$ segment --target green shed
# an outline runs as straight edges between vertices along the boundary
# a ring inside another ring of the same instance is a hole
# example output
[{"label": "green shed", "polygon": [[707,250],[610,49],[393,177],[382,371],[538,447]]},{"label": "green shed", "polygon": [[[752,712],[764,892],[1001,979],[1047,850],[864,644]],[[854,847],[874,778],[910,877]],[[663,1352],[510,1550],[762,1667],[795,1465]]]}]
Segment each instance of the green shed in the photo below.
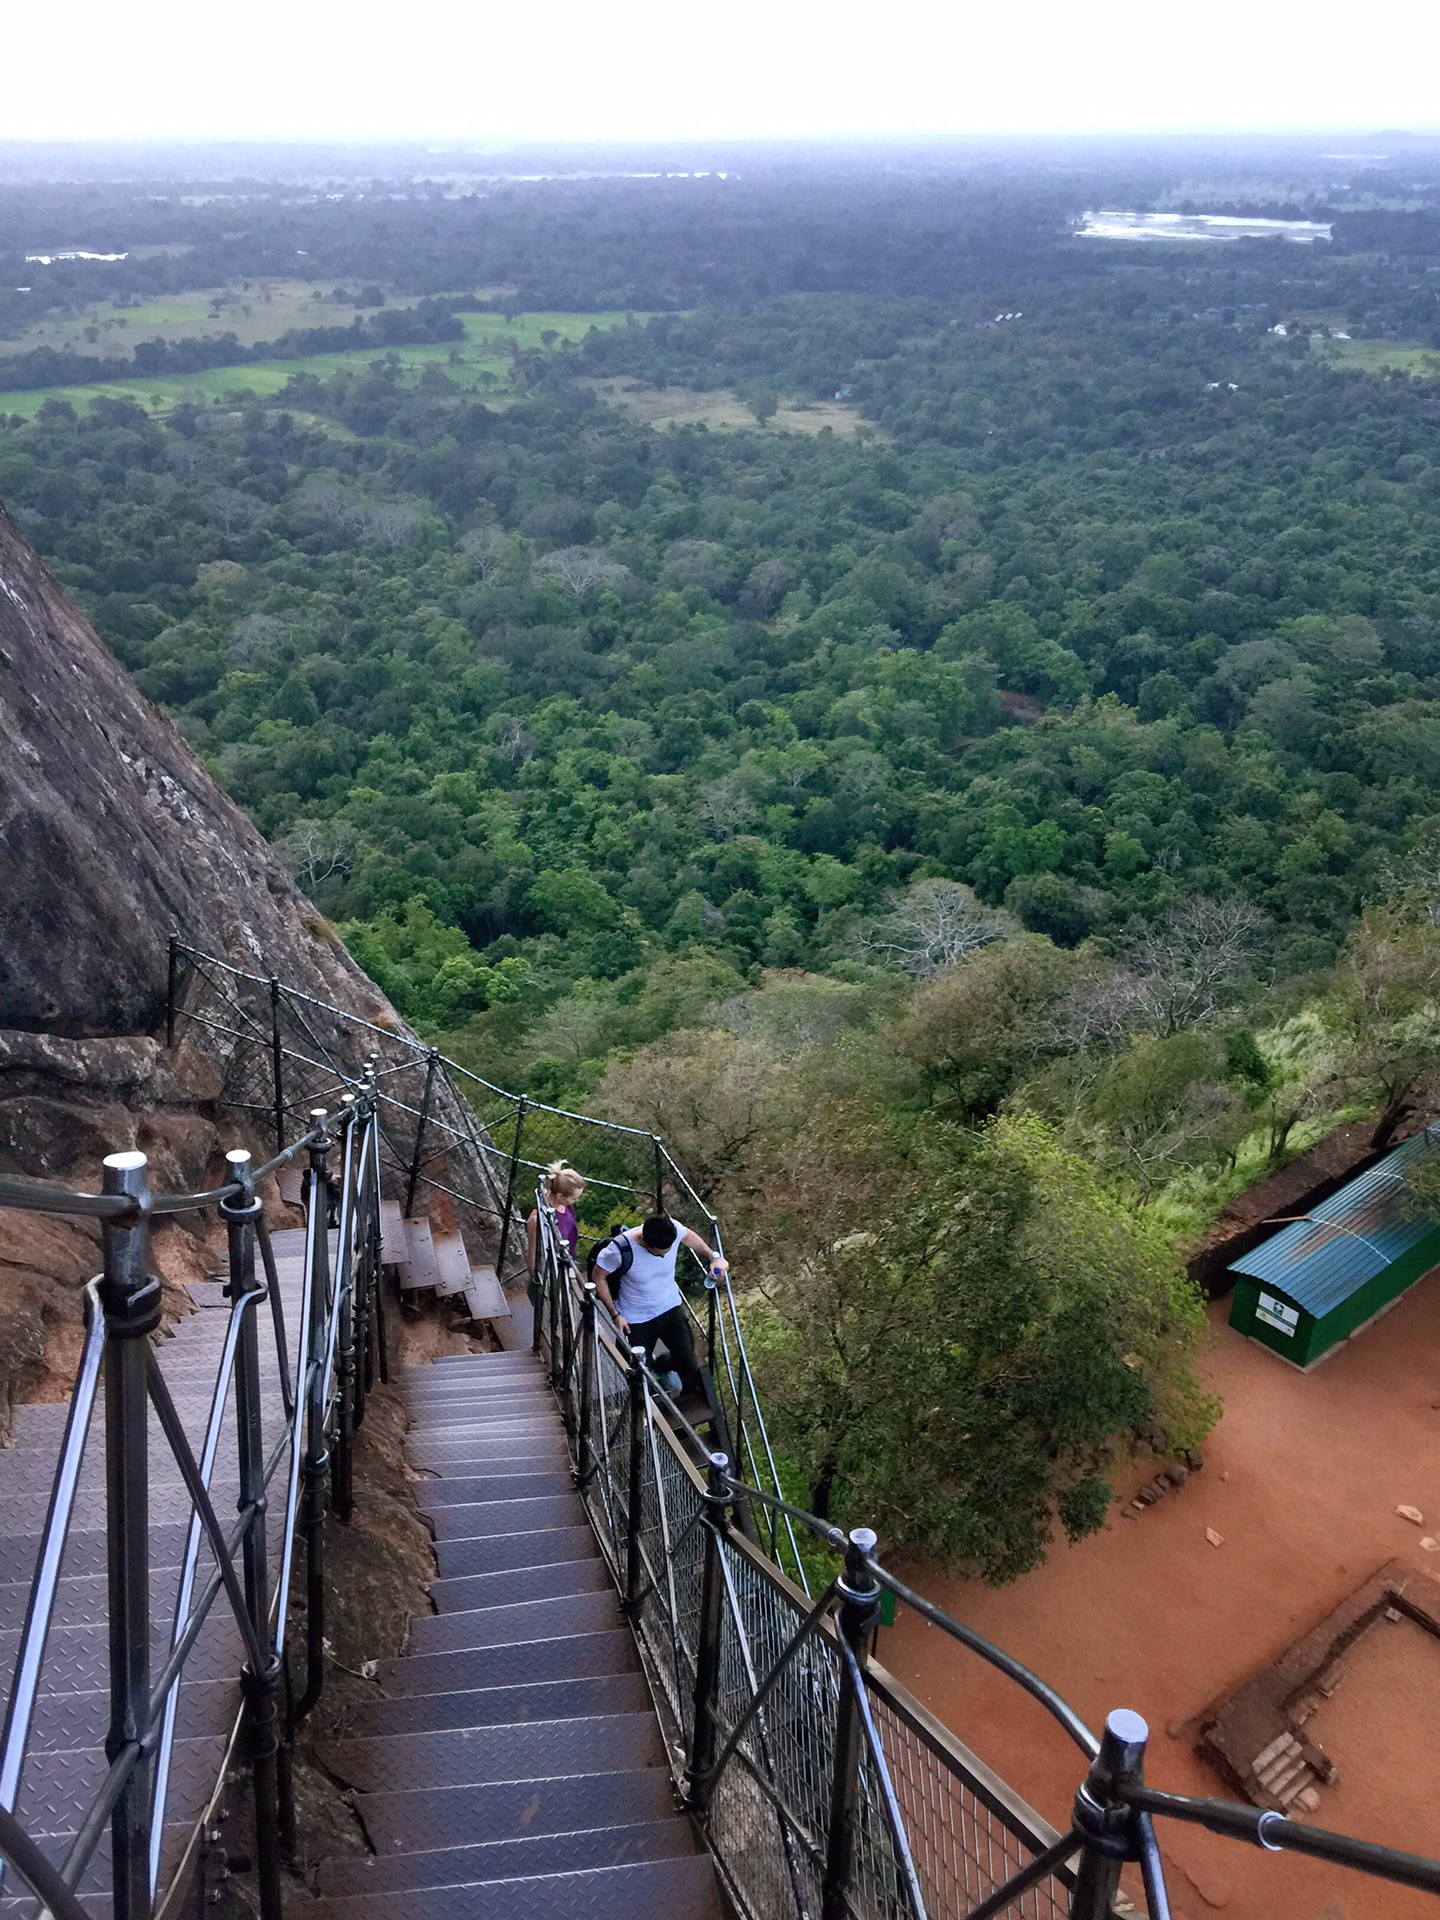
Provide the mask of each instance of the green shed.
[{"label": "green shed", "polygon": [[1369,1322],[1440,1261],[1440,1224],[1411,1214],[1406,1205],[1406,1173],[1416,1160],[1440,1147],[1440,1122],[1410,1139],[1313,1209],[1307,1219],[1296,1221],[1231,1264],[1236,1281],[1229,1324],[1302,1369],[1310,1367]]}]

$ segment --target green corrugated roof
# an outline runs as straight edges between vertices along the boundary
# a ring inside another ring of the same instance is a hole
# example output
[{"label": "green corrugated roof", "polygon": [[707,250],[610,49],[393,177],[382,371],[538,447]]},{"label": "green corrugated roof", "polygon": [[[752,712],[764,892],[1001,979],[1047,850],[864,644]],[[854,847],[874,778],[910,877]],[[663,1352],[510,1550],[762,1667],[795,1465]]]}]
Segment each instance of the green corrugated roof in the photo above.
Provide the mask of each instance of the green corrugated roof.
[{"label": "green corrugated roof", "polygon": [[1436,1221],[1406,1215],[1406,1169],[1421,1157],[1440,1148],[1440,1122],[1407,1141],[1314,1208],[1308,1219],[1290,1224],[1261,1245],[1231,1263],[1231,1270],[1273,1287],[1317,1319],[1323,1317],[1438,1230]]}]

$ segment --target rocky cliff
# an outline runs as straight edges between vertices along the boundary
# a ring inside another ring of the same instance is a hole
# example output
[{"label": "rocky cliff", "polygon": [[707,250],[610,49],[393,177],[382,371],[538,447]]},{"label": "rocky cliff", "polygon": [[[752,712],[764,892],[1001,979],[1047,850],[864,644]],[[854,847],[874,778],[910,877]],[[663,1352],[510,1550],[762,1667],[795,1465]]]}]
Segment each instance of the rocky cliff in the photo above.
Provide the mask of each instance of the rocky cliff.
[{"label": "rocky cliff", "polygon": [[[220,1103],[222,1062],[206,1055],[204,1030],[192,1028],[173,1052],[164,1046],[168,934],[387,1026],[401,1025],[374,985],[352,962],[250,823],[210,779],[183,738],[143,696],[0,509],[0,1170],[97,1185],[102,1155],[136,1145],[150,1154],[157,1187],[194,1188],[218,1171],[220,1152],[244,1136],[244,1126]],[[0,1445],[14,1399],[67,1391],[79,1321],[79,1285],[99,1265],[95,1235],[84,1225],[0,1212]],[[156,1263],[174,1280],[199,1277],[203,1251],[178,1224],[155,1235]]]},{"label": "rocky cliff", "polygon": [[155,1031],[164,1011],[167,935],[173,930],[203,949],[279,976],[325,1000],[369,1010],[381,1004],[375,987],[353,966],[250,822],[216,787],[179,733],[143,696],[0,509],[0,1027],[75,1037],[130,1035]]}]

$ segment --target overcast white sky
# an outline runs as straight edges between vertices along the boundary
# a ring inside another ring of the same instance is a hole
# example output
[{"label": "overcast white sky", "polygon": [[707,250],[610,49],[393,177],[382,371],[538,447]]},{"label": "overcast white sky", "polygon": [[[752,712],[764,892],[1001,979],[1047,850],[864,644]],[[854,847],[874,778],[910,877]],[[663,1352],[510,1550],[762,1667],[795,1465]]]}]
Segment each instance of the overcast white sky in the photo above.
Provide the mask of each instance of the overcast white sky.
[{"label": "overcast white sky", "polygon": [[187,0],[0,0],[0,61],[5,73],[0,138],[233,137],[554,139],[811,136],[837,134],[1440,128],[1440,0],[1207,0],[1199,7],[1144,0],[703,0],[411,0],[400,6],[362,0],[244,0],[224,6]]}]

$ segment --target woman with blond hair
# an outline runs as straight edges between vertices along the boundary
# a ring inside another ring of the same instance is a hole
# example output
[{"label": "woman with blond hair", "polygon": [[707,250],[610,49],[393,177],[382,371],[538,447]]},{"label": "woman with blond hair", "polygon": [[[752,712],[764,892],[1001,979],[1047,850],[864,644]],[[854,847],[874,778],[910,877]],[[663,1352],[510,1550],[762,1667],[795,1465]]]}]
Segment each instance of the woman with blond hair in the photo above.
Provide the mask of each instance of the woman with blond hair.
[{"label": "woman with blond hair", "polygon": [[[579,1227],[575,1209],[585,1190],[585,1178],[562,1159],[551,1163],[545,1170],[545,1201],[553,1213],[559,1237],[569,1251],[572,1261],[578,1258]],[[537,1275],[539,1255],[540,1215],[538,1207],[529,1217],[527,1230],[528,1240],[527,1263],[532,1283]]]}]

